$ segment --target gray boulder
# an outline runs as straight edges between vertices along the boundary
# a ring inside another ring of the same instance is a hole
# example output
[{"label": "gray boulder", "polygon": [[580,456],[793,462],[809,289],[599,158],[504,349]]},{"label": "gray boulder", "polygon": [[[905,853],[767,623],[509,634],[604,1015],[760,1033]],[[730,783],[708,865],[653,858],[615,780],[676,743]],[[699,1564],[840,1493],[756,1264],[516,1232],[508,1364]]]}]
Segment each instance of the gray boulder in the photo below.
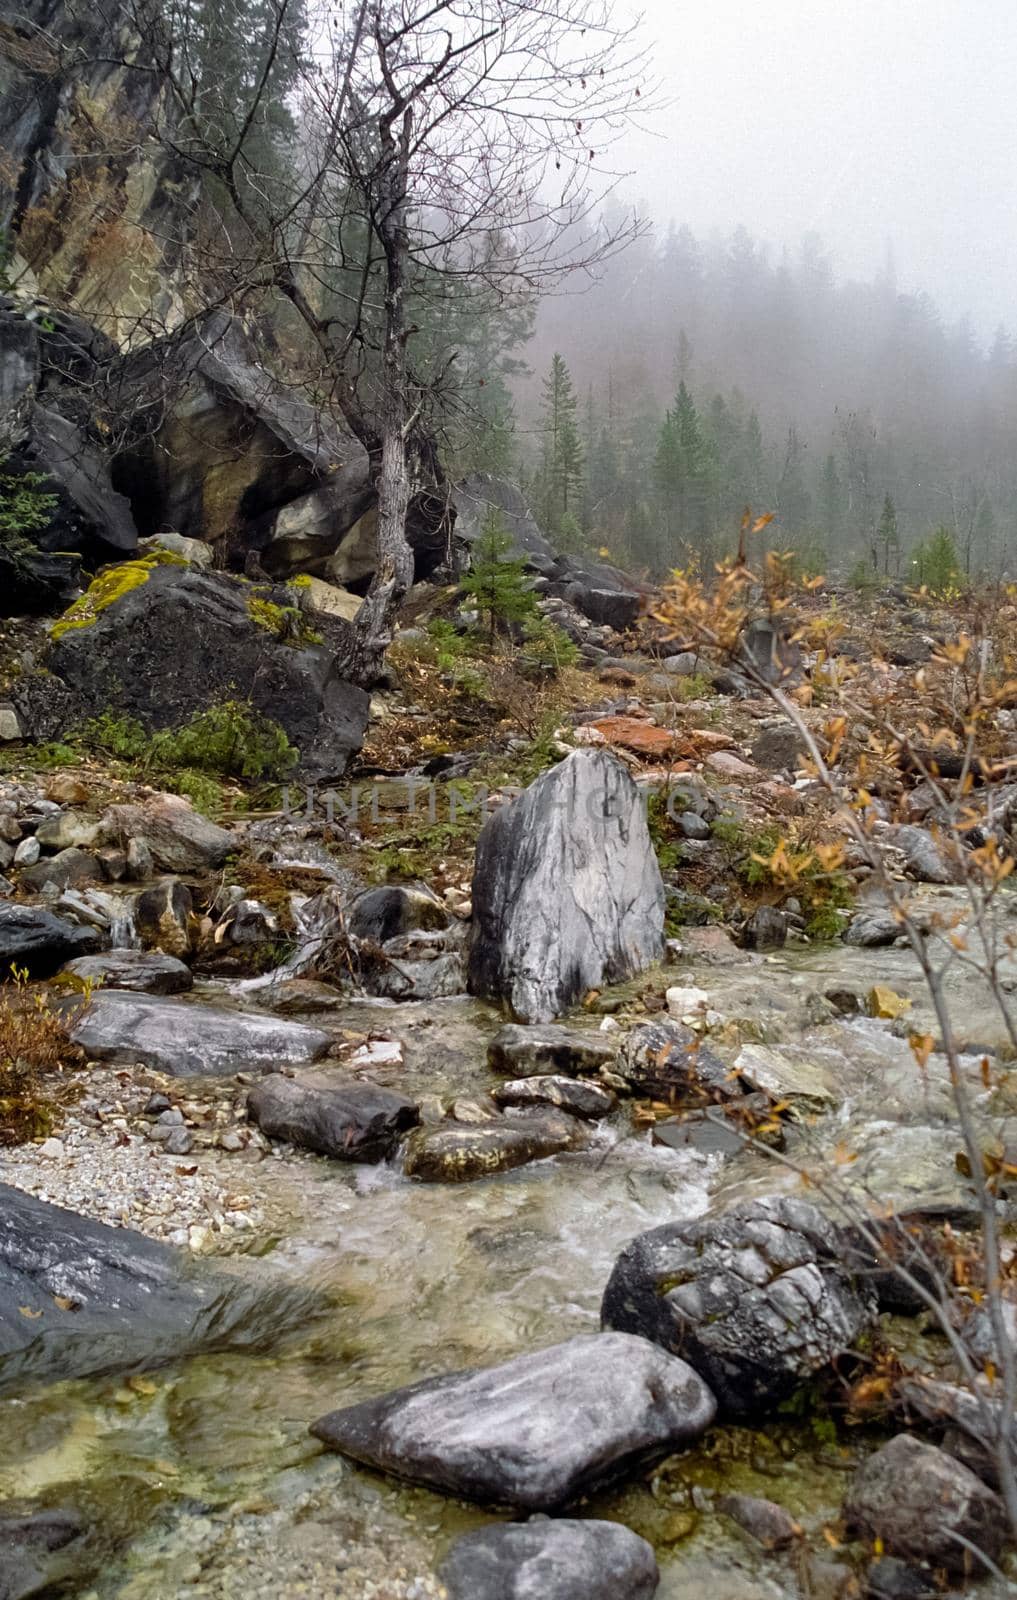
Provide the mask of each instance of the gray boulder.
[{"label": "gray boulder", "polygon": [[545,1104],[554,1106],[578,1117],[589,1120],[597,1120],[610,1114],[616,1104],[616,1097],[613,1092],[599,1085],[559,1075],[538,1075],[505,1082],[492,1091],[492,1098],[502,1107],[522,1107]]},{"label": "gray boulder", "polygon": [[571,1029],[557,1025],[506,1024],[494,1035],[488,1046],[488,1064],[493,1070],[514,1077],[555,1073],[593,1073],[613,1065],[617,1052],[616,1046],[608,1036],[589,1030]]},{"label": "gray boulder", "polygon": [[109,988],[163,996],[186,992],[193,987],[193,977],[190,970],[182,961],[161,952],[120,949],[103,954],[78,958],[66,964],[60,971],[84,983]]},{"label": "gray boulder", "polygon": [[518,1111],[516,1115],[468,1124],[447,1123],[418,1129],[406,1143],[405,1175],[426,1182],[469,1182],[571,1150],[584,1148],[590,1135],[586,1126],[574,1117],[558,1110],[536,1107],[531,1111]]},{"label": "gray boulder", "polygon": [[181,960],[192,952],[193,899],[186,885],[175,879],[164,879],[151,887],[140,892],[134,899],[133,906],[134,928],[145,950],[158,951]]},{"label": "gray boulder", "polygon": [[103,876],[100,864],[96,856],[79,848],[69,847],[52,856],[44,856],[33,865],[22,868],[20,876],[20,884],[31,892],[39,892],[47,885],[54,885],[61,890],[100,880]]},{"label": "gray boulder", "polygon": [[392,885],[367,890],[354,899],[349,909],[347,920],[348,931],[352,937],[381,945],[392,939],[415,930],[445,930],[449,925],[449,915],[443,904],[429,891],[409,886]]},{"label": "gray boulder", "polygon": [[665,1225],[638,1236],[619,1257],[602,1300],[602,1325],[646,1336],[687,1357],[710,1384],[725,1415],[749,1418],[776,1404],[850,1346],[875,1317],[874,1296],[843,1267],[847,1246],[838,1228],[805,1201],[774,1197],[741,1204],[724,1215]]},{"label": "gray boulder", "polygon": [[664,1100],[698,1103],[738,1098],[744,1091],[737,1077],[707,1044],[690,1028],[676,1021],[656,1020],[640,1024],[627,1036],[616,1066],[617,1075],[624,1078],[633,1094]]},{"label": "gray boulder", "polygon": [[995,1561],[1000,1556],[1006,1537],[1006,1516],[1002,1500],[969,1469],[934,1446],[901,1433],[868,1458],[856,1474],[845,1498],[843,1512],[848,1531],[869,1541],[880,1539],[887,1550],[908,1560],[927,1561],[958,1575],[980,1568],[968,1545],[973,1545]]},{"label": "gray boulder", "polygon": [[454,1545],[438,1573],[450,1600],[651,1600],[658,1588],[659,1572],[653,1550],[646,1541],[616,1522],[561,1519],[488,1527],[463,1535]]},{"label": "gray boulder", "polygon": [[917,881],[945,885],[956,883],[959,878],[959,865],[950,859],[945,843],[937,839],[928,829],[913,825],[904,825],[893,829],[892,843],[903,852],[907,870]]},{"label": "gray boulder", "polygon": [[383,1472],[465,1499],[538,1511],[566,1506],[594,1488],[618,1478],[648,1458],[692,1444],[711,1424],[716,1410],[712,1394],[692,1368],[643,1339],[614,1334],[592,1334],[522,1356],[494,1368],[461,1372],[425,1381],[321,1417],[310,1431],[330,1448]]},{"label": "gray boulder", "polygon": [[472,897],[473,919],[469,949],[468,980],[471,993],[507,999],[518,1020],[549,1022],[590,989],[634,975],[661,957],[664,946],[664,889],[639,792],[622,764],[602,751],[576,751],[488,819],[478,839]]},{"label": "gray boulder", "polygon": [[314,1152],[353,1162],[376,1163],[389,1156],[405,1132],[420,1121],[417,1103],[394,1091],[354,1079],[338,1079],[323,1073],[302,1073],[289,1077],[273,1072],[250,1092],[247,1103],[248,1115],[268,1136]]},{"label": "gray boulder", "polygon": [[159,794],[143,802],[115,805],[105,812],[101,821],[101,836],[105,841],[126,847],[131,840],[146,847],[153,866],[167,872],[198,872],[221,867],[235,845],[233,836],[198,812],[182,797],[169,794]]},{"label": "gray boulder", "polygon": [[227,1076],[239,1071],[270,1072],[287,1065],[300,1066],[322,1057],[331,1043],[330,1036],[320,1030],[273,1016],[224,1009],[115,990],[99,990],[74,1017],[69,1036],[92,1058],[117,1064],[141,1063],[173,1076]]},{"label": "gray boulder", "polygon": [[0,976],[7,978],[12,965],[27,969],[32,977],[48,977],[69,959],[95,951],[100,943],[95,929],[78,926],[39,907],[5,903],[0,905]]},{"label": "gray boulder", "polygon": [[553,549],[541,533],[520,489],[506,480],[486,474],[473,474],[457,485],[452,493],[456,514],[456,537],[468,548],[477,542],[493,512],[498,516],[501,526],[512,541],[512,557],[524,560],[533,571],[546,575],[555,574],[557,567]]},{"label": "gray boulder", "polygon": [[853,916],[844,936],[844,943],[861,948],[880,948],[892,945],[901,934],[900,924],[889,911],[874,908],[860,910]]},{"label": "gray boulder", "polygon": [[173,1250],[130,1229],[109,1227],[0,1183],[0,1391],[29,1382],[91,1376],[119,1370],[142,1370],[202,1350],[264,1348],[284,1330],[302,1325],[317,1302],[304,1290],[276,1284],[259,1285],[218,1272],[195,1272]]}]

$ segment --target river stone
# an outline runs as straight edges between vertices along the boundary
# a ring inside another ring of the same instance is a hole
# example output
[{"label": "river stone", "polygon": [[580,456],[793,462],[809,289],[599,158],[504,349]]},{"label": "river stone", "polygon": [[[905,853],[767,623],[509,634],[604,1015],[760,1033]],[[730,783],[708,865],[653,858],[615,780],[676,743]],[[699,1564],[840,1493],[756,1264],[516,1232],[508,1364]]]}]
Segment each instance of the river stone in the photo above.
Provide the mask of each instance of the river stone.
[{"label": "river stone", "polygon": [[854,1280],[842,1265],[847,1247],[840,1230],[809,1203],[797,1199],[770,1197],[736,1206],[724,1214],[664,1225],[639,1236],[626,1247],[613,1269],[602,1303],[602,1326],[644,1335],[687,1357],[710,1384],[726,1416],[748,1418],[778,1403],[852,1344],[876,1316],[872,1291]]},{"label": "river stone", "polygon": [[147,949],[155,949],[181,959],[190,954],[193,942],[192,933],[193,902],[190,890],[176,879],[165,879],[136,895],[133,905],[134,926],[143,946]]},{"label": "river stone", "polygon": [[271,1073],[250,1091],[247,1103],[248,1115],[266,1135],[318,1153],[353,1162],[380,1162],[391,1153],[404,1133],[420,1122],[417,1103],[394,1091],[354,1079],[338,1079],[321,1072],[287,1076]]},{"label": "river stone", "polygon": [[604,1034],[552,1025],[534,1026],[507,1024],[496,1033],[488,1045],[488,1063],[492,1070],[516,1077],[557,1073],[594,1073],[613,1066],[617,1052],[617,1046]]},{"label": "river stone", "polygon": [[803,1536],[803,1529],[785,1508],[769,1500],[741,1493],[730,1493],[719,1496],[715,1503],[715,1509],[730,1517],[740,1527],[768,1549],[784,1549]]},{"label": "river stone", "polygon": [[945,885],[957,883],[959,876],[958,866],[950,860],[943,844],[927,829],[913,825],[903,825],[894,829],[891,836],[893,845],[903,852],[907,869],[911,876],[921,882]]},{"label": "river stone", "polygon": [[36,829],[35,834],[41,848],[55,852],[71,848],[90,849],[99,839],[100,825],[96,818],[88,816],[71,809],[58,812],[51,816],[44,817]]},{"label": "river stone", "polygon": [[492,1091],[492,1097],[499,1106],[552,1105],[583,1119],[597,1120],[610,1114],[616,1104],[616,1097],[611,1091],[598,1085],[559,1075],[539,1075],[505,1082]]},{"label": "river stone", "polygon": [[969,1469],[934,1446],[901,1433],[868,1458],[855,1475],[845,1498],[843,1512],[848,1531],[871,1542],[881,1538],[884,1548],[908,1560],[925,1561],[958,1574],[980,1567],[975,1557],[953,1535],[960,1535],[997,1561],[1007,1536],[1004,1502]]},{"label": "river stone", "polygon": [[382,946],[390,939],[415,930],[446,930],[450,919],[446,908],[434,895],[422,889],[405,886],[394,885],[374,888],[361,894],[352,902],[347,915],[347,930],[352,937]]},{"label": "river stone", "polygon": [[660,1100],[711,1101],[738,1098],[743,1092],[736,1076],[719,1057],[691,1028],[671,1019],[638,1024],[626,1038],[615,1070],[627,1083],[632,1093]]},{"label": "river stone", "polygon": [[406,1143],[405,1174],[426,1182],[459,1182],[482,1178],[569,1150],[586,1147],[588,1132],[579,1121],[561,1111],[539,1108],[533,1112],[469,1125],[443,1125],[418,1129]]},{"label": "river stone", "polygon": [[100,864],[96,856],[84,850],[74,847],[69,847],[52,856],[43,856],[33,865],[22,868],[20,879],[21,886],[30,891],[40,892],[46,885],[54,885],[61,890],[101,880],[103,876]]},{"label": "river stone", "polygon": [[112,990],[99,990],[75,1017],[69,1036],[92,1058],[117,1064],[140,1063],[173,1076],[227,1076],[237,1072],[274,1072],[286,1065],[304,1065],[322,1056],[332,1043],[328,1034],[305,1025],[271,1016]]},{"label": "river stone", "polygon": [[12,965],[27,969],[32,977],[48,977],[69,958],[95,951],[100,940],[94,929],[82,927],[60,918],[41,908],[27,905],[0,904],[0,975],[8,976]]},{"label": "river stone", "polygon": [[861,948],[879,948],[892,945],[901,934],[901,926],[889,911],[874,908],[861,910],[854,915],[844,935],[844,943]]},{"label": "river stone", "polygon": [[646,1458],[682,1448],[698,1439],[713,1421],[716,1408],[712,1394],[691,1366],[642,1339],[623,1334],[587,1334],[488,1369],[464,1371],[429,1380],[323,1416],[310,1430],[330,1448],[386,1473],[465,1499],[537,1511],[566,1506],[582,1494],[619,1477]]},{"label": "river stone", "polygon": [[845,1070],[848,1064],[838,1050],[818,1046],[792,1044],[784,1046],[745,1045],[734,1062],[734,1071],[747,1084],[779,1101],[787,1101],[797,1111],[826,1111],[842,1097],[837,1080],[837,1069]]},{"label": "river stone", "polygon": [[103,840],[126,848],[130,840],[146,845],[152,863],[156,868],[169,872],[188,873],[221,867],[236,844],[232,835],[197,812],[181,796],[158,794],[142,803],[111,806],[103,815],[101,826]]},{"label": "river stone", "polygon": [[478,839],[472,895],[473,916],[468,968],[471,993],[507,998],[518,1021],[549,1022],[587,991],[628,977],[663,957],[664,890],[639,791],[624,767],[611,755],[595,750],[578,750],[538,778],[521,796],[489,816]]},{"label": "river stone", "polygon": [[652,1600],[659,1584],[659,1571],[651,1545],[625,1527],[615,1522],[561,1519],[481,1528],[465,1535],[454,1544],[438,1574],[451,1600]]},{"label": "river stone", "polygon": [[200,1271],[170,1248],[128,1228],[113,1228],[0,1183],[0,1391],[32,1381],[90,1376],[120,1370],[141,1370],[203,1350],[263,1348],[285,1329],[302,1326],[318,1302],[311,1293],[278,1283],[262,1285],[220,1272]]},{"label": "river stone", "polygon": [[64,1510],[40,1510],[26,1509],[20,1514],[8,1512],[0,1516],[0,1600],[26,1600],[44,1593],[63,1592],[65,1584],[75,1577],[84,1577],[94,1569],[92,1561],[86,1555],[83,1570],[81,1564],[85,1523],[77,1513]]},{"label": "river stone", "polygon": [[129,949],[119,949],[98,955],[82,957],[65,964],[60,975],[69,975],[84,984],[164,996],[185,992],[193,987],[193,977],[189,968],[180,960],[158,951],[148,952]]}]

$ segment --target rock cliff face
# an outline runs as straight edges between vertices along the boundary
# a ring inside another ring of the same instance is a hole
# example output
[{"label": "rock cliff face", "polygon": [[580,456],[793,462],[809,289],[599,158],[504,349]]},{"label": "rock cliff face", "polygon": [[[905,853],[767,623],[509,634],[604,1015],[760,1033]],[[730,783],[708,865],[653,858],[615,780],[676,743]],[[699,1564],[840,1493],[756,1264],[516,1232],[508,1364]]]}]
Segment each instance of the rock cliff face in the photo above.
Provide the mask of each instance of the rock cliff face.
[{"label": "rock cliff face", "polygon": [[0,225],[14,251],[8,274],[22,292],[34,292],[75,308],[121,343],[141,342],[180,319],[175,219],[179,205],[194,201],[194,179],[154,136],[155,120],[166,115],[165,91],[157,74],[146,72],[126,9],[115,0],[25,0],[0,12],[0,151],[3,160]]}]

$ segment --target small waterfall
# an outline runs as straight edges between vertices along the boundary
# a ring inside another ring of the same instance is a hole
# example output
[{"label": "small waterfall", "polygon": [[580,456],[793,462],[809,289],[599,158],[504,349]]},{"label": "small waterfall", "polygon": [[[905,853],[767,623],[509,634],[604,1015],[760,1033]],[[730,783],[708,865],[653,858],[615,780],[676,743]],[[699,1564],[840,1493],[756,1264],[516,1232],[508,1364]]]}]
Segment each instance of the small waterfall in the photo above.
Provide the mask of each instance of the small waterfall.
[{"label": "small waterfall", "polygon": [[136,929],[134,917],[134,896],[122,899],[111,917],[109,928],[110,949],[141,949],[141,942]]}]

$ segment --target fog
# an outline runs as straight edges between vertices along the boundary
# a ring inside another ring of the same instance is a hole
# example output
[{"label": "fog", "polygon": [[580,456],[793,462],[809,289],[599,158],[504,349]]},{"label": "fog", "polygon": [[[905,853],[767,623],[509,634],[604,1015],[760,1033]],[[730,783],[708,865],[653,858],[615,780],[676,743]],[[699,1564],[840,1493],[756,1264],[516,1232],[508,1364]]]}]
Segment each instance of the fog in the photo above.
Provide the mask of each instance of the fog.
[{"label": "fog", "polygon": [[873,277],[891,247],[901,288],[931,293],[948,321],[969,313],[979,337],[986,342],[998,322],[1017,323],[1017,7],[1013,0],[786,0],[712,0],[695,6],[684,0],[643,0],[645,30],[670,108],[652,119],[652,131],[628,138],[619,153],[634,175],[622,185],[627,198],[640,201],[658,223],[685,222],[699,235],[741,223],[776,252],[814,230],[821,234],[839,276]]}]

